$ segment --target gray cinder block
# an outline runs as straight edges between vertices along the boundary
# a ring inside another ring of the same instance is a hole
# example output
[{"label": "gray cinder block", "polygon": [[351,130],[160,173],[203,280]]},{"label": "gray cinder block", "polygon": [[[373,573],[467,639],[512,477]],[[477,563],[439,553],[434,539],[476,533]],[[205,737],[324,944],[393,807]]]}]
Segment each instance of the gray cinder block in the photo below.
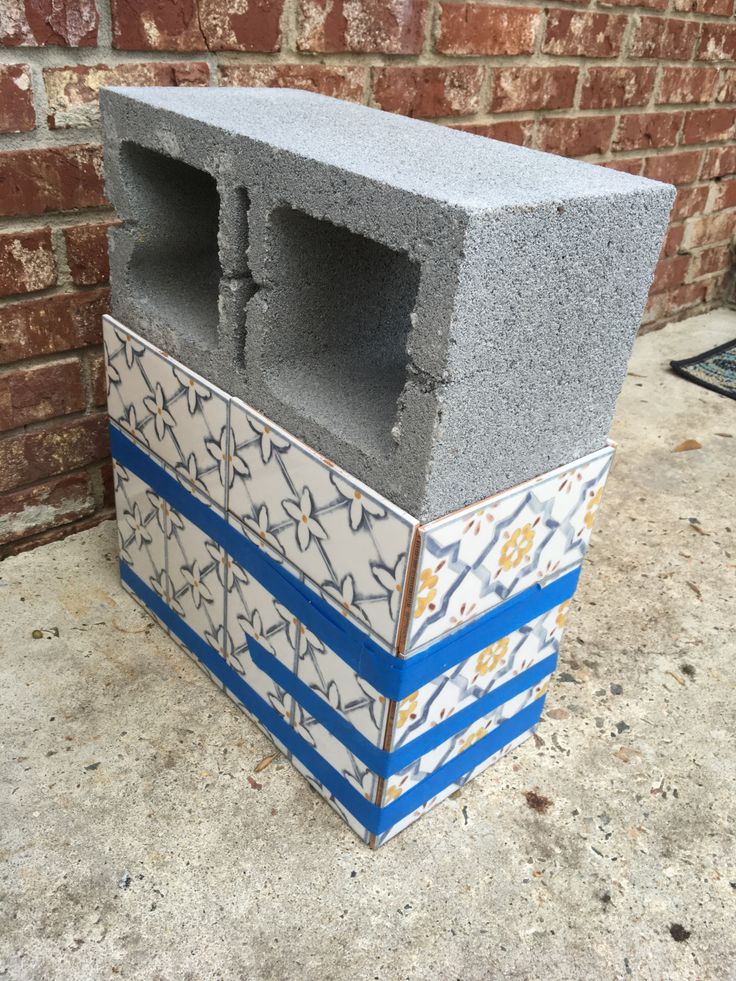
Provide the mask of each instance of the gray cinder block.
[{"label": "gray cinder block", "polygon": [[107,190],[124,223],[110,235],[114,316],[233,394],[240,396],[419,518],[427,521],[604,446],[675,193],[670,186],[299,91],[255,89],[115,88],[102,93]]}]

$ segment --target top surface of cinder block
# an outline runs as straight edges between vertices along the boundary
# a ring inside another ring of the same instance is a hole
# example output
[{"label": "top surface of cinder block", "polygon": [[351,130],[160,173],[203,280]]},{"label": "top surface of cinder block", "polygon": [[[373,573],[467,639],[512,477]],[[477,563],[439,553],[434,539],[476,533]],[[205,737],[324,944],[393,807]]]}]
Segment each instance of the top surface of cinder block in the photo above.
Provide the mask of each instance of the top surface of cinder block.
[{"label": "top surface of cinder block", "polygon": [[528,207],[547,201],[637,193],[657,183],[647,179],[395,115],[299,90],[279,89],[114,87],[106,90],[136,102],[254,140],[396,188],[466,210],[478,211]]}]

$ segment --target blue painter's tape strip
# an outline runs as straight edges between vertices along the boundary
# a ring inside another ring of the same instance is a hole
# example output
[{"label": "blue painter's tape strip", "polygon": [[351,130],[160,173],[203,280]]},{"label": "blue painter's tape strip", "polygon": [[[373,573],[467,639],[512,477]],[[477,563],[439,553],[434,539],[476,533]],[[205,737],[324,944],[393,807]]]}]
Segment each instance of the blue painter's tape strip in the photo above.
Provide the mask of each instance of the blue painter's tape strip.
[{"label": "blue painter's tape strip", "polygon": [[253,662],[280,687],[295,698],[297,702],[357,757],[379,776],[386,778],[398,772],[486,715],[502,704],[536,685],[553,672],[557,662],[556,652],[476,700],[470,705],[439,723],[398,749],[387,751],[375,746],[341,714],[316,693],[292,671],[250,637],[247,637],[248,648]]},{"label": "blue painter's tape strip", "polygon": [[540,719],[544,698],[539,698],[404,793],[396,800],[382,808],[367,800],[274,710],[242,677],[151,589],[137,576],[127,564],[120,561],[121,578],[146,607],[235,695],[247,710],[259,720],[288,751],[292,753],[356,820],[372,834],[382,834],[456,782],[533,726]]},{"label": "blue painter's tape strip", "polygon": [[472,622],[406,660],[390,654],[367,634],[232,525],[216,510],[185,488],[131,439],[111,424],[110,435],[113,457],[149,485],[151,489],[224,549],[273,596],[359,675],[387,699],[400,700],[451,667],[572,597],[581,571],[577,568],[544,587],[538,585],[528,588]]}]

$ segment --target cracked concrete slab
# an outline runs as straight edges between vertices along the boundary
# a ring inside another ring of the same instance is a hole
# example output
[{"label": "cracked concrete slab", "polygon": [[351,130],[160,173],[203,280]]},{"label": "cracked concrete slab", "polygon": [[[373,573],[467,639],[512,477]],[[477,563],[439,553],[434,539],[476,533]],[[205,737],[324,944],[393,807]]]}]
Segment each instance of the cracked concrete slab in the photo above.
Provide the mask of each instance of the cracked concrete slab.
[{"label": "cracked concrete slab", "polygon": [[[6,561],[0,568],[0,603],[3,613],[0,721],[2,843],[0,977],[12,979],[305,979],[526,979],[733,979],[736,888],[734,728],[736,676],[733,491],[736,430],[733,402],[676,377],[667,370],[668,359],[693,354],[736,336],[736,315],[723,310],[638,339],[613,428],[619,451],[570,621],[559,668],[537,736],[377,853],[367,850],[260,734],[118,587],[116,542],[112,523]],[[702,444],[696,451],[672,452],[687,438]]]}]

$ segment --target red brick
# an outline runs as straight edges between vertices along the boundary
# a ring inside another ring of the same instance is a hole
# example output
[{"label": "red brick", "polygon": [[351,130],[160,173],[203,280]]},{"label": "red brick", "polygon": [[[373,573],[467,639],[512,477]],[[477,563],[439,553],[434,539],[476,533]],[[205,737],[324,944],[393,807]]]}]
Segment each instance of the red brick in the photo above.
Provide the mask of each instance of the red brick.
[{"label": "red brick", "polygon": [[0,235],[0,296],[27,293],[44,289],[56,284],[57,268],[49,227],[27,231],[11,232]]},{"label": "red brick", "polygon": [[541,120],[538,139],[540,149],[566,156],[576,157],[598,153],[604,153],[608,150],[615,123],[615,117],[552,117]]},{"label": "red brick", "polygon": [[676,254],[682,245],[685,229],[684,224],[679,224],[670,227],[666,235],[661,252],[661,257],[670,257]]},{"label": "red brick", "polygon": [[649,322],[662,320],[684,311],[693,309],[705,301],[707,293],[706,286],[698,283],[691,283],[671,291],[659,294],[652,294],[649,299],[644,314],[644,321]]},{"label": "red brick", "polygon": [[373,94],[376,105],[385,110],[410,116],[428,118],[447,116],[467,115],[478,111],[480,93],[484,75],[484,67],[472,65],[448,68],[432,67],[393,67],[372,69]]},{"label": "red brick", "polygon": [[8,47],[15,46],[43,46],[48,45],[78,47],[90,47],[96,44],[99,19],[94,0],[13,0],[9,3],[5,0],[4,13],[0,23],[0,45]]},{"label": "red brick", "polygon": [[114,478],[112,464],[110,460],[100,465],[98,472],[102,483],[103,497],[103,507],[114,507],[115,502],[114,495]]},{"label": "red brick", "polygon": [[709,190],[707,186],[700,186],[692,188],[681,188],[677,193],[670,217],[671,220],[682,220],[703,212],[705,208],[708,196]]},{"label": "red brick", "polygon": [[5,545],[92,514],[95,509],[95,503],[90,477],[86,472],[56,478],[13,493],[0,495],[0,544]]},{"label": "red brick", "polygon": [[303,65],[271,64],[241,64],[239,65],[221,65],[219,69],[220,83],[226,85],[253,87],[284,87],[302,89],[350,101],[362,102],[365,82],[365,69],[357,66],[326,66],[313,64]]},{"label": "red brick", "polygon": [[664,10],[668,7],[669,0],[598,0],[599,6],[604,7],[618,7],[639,6],[652,9],[660,10]]},{"label": "red brick", "polygon": [[706,249],[694,256],[691,269],[692,273],[692,279],[707,275],[726,272],[730,269],[733,257],[731,246],[727,244]]},{"label": "red brick", "polygon": [[185,64],[158,62],[143,63],[127,63],[111,67],[104,64],[43,69],[43,74],[49,112],[47,121],[50,128],[87,127],[97,124],[99,117],[99,91],[102,86],[118,85],[123,86],[156,86],[207,85],[209,81],[209,66],[204,62],[192,62]]},{"label": "red brick", "polygon": [[33,484],[52,476],[85,466],[106,458],[109,454],[109,445],[106,413],[101,413],[49,425],[40,430],[23,432],[0,441],[0,492],[8,491],[27,484]]},{"label": "red brick", "polygon": [[663,67],[662,72],[657,102],[681,104],[710,102],[713,98],[718,80],[718,73],[716,69],[710,68],[688,67]]},{"label": "red brick", "polygon": [[736,24],[712,23],[703,23],[698,50],[698,57],[704,60],[715,61],[736,60]]},{"label": "red brick", "polygon": [[655,113],[633,114],[622,116],[615,144],[615,149],[624,150],[655,148],[673,146],[677,143],[677,137],[683,118],[683,113],[679,112],[672,113]]},{"label": "red brick", "polygon": [[729,140],[733,137],[736,120],[736,110],[723,108],[716,109],[705,109],[692,111],[687,113],[683,130],[682,143],[686,144]]},{"label": "red brick", "polygon": [[109,311],[109,292],[105,288],[81,293],[65,294],[0,306],[0,364],[6,364],[32,357],[65,351],[96,344],[101,342],[101,316]]},{"label": "red brick", "polygon": [[35,111],[33,106],[32,83],[29,65],[11,64],[9,65],[0,65],[0,133],[16,133],[32,131],[36,125]]},{"label": "red brick", "polygon": [[623,159],[616,159],[609,161],[598,162],[598,165],[608,168],[631,174],[637,175],[641,175],[642,166],[644,161],[643,158],[627,158]]},{"label": "red brick", "polygon": [[88,144],[12,151],[0,154],[0,216],[37,215],[46,212],[71,210],[105,205],[102,171],[102,154],[100,146]]},{"label": "red brick", "polygon": [[465,132],[522,146],[530,146],[534,123],[533,120],[507,120],[502,122],[482,124],[458,124],[452,127]]},{"label": "red brick", "polygon": [[104,356],[99,352],[91,352],[88,358],[88,366],[90,382],[91,405],[94,407],[104,406],[107,401],[107,377]]},{"label": "red brick", "polygon": [[630,51],[631,56],[675,60],[687,60],[692,57],[699,31],[700,25],[694,21],[656,17],[642,17],[632,39]]},{"label": "red brick", "polygon": [[543,47],[545,53],[556,55],[609,58],[617,56],[620,50],[628,17],[596,13],[586,13],[573,11],[566,9],[554,9],[549,11]]},{"label": "red brick", "polygon": [[715,177],[719,177],[736,174],[736,145],[722,148],[714,149],[706,151],[701,178],[705,180]]},{"label": "red brick", "polygon": [[734,9],[734,0],[674,0],[674,9],[678,11],[687,12],[692,12],[716,16],[731,16]]},{"label": "red brick", "polygon": [[716,244],[729,241],[736,226],[736,209],[731,209],[700,218],[689,223],[686,234],[686,243],[688,248],[695,248],[700,246]]},{"label": "red brick", "polygon": [[534,49],[535,34],[540,20],[540,11],[534,8],[522,7],[497,7],[474,3],[447,4],[440,3],[440,32],[436,44],[436,50],[442,53],[460,55],[508,55],[531,54]]},{"label": "red brick", "polygon": [[736,179],[733,178],[729,180],[724,180],[716,185],[714,198],[711,210],[717,211],[732,207],[736,207]]},{"label": "red brick", "polygon": [[279,24],[284,0],[255,0],[249,3],[233,3],[229,0],[120,0],[112,0],[113,36],[113,47],[124,50],[193,51],[219,51],[223,50],[265,52],[279,50],[280,40]]},{"label": "red brick", "polygon": [[85,406],[85,398],[83,390],[79,358],[69,358],[64,360],[44,364],[29,368],[20,367],[6,371],[0,378],[0,432],[82,410]]},{"label": "red brick", "polygon": [[300,19],[297,45],[299,50],[324,53],[343,52],[394,54],[418,54],[422,49],[427,0],[300,0],[299,7]]},{"label": "red brick", "polygon": [[538,68],[511,67],[497,69],[494,73],[490,110],[500,112],[513,112],[526,110],[567,108],[572,107],[579,70],[573,67],[546,67]]},{"label": "red brick", "polygon": [[702,151],[687,151],[683,152],[648,157],[645,162],[644,175],[653,179],[676,184],[689,184],[697,178],[701,163]]},{"label": "red brick", "polygon": [[103,521],[116,518],[114,509],[104,507],[88,516],[14,542],[10,542],[4,546],[0,545],[0,559],[20,554],[55,541],[62,540],[69,536],[94,527]]},{"label": "red brick", "polygon": [[617,67],[594,67],[588,68],[581,94],[580,107],[584,109],[605,109],[644,105],[649,99],[654,85],[656,70],[651,67]]},{"label": "red brick", "polygon": [[650,293],[658,293],[678,287],[682,285],[688,270],[691,258],[689,254],[685,254],[663,259],[658,262]]},{"label": "red brick", "polygon": [[[736,69],[724,69],[721,74],[720,82],[715,97],[717,102],[736,102]],[[715,72],[717,70],[711,69]]]},{"label": "red brick", "polygon": [[109,228],[118,223],[115,221],[107,221],[103,223],[79,225],[63,229],[66,245],[67,261],[73,281],[76,285],[94,285],[106,282],[109,276],[109,267],[107,233]]}]

